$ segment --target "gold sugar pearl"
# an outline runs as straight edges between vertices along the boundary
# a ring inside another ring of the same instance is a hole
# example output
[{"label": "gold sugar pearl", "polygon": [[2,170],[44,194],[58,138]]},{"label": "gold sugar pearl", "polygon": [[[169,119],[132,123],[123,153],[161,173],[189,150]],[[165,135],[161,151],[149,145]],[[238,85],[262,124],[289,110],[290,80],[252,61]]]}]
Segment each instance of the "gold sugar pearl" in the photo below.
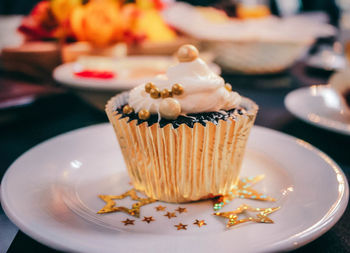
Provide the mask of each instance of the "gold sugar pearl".
[{"label": "gold sugar pearl", "polygon": [[128,105],[125,105],[123,108],[123,113],[126,114],[130,114],[134,111],[132,107]]},{"label": "gold sugar pearl", "polygon": [[163,98],[172,97],[172,91],[167,89],[165,89],[161,91],[161,97]]},{"label": "gold sugar pearl", "polygon": [[231,92],[232,90],[232,86],[229,84],[225,84],[225,87],[227,91]]},{"label": "gold sugar pearl", "polygon": [[156,86],[151,82],[147,82],[149,83],[146,83],[145,87],[145,91],[148,93],[150,93],[151,89],[156,88]]},{"label": "gold sugar pearl", "polygon": [[139,111],[138,116],[141,120],[145,120],[149,119],[151,114],[150,113],[148,110],[144,109],[143,109]]},{"label": "gold sugar pearl", "polygon": [[180,95],[182,94],[184,90],[182,85],[177,83],[173,85],[172,88],[172,93],[175,95]]},{"label": "gold sugar pearl", "polygon": [[154,87],[155,88],[151,88],[150,92],[149,92],[151,97],[155,99],[159,98],[160,96],[160,92],[158,88]]},{"label": "gold sugar pearl", "polygon": [[180,47],[177,52],[177,57],[180,62],[189,62],[193,61],[197,58],[198,58],[199,53],[197,48],[195,46],[188,44],[187,44]]},{"label": "gold sugar pearl", "polygon": [[181,112],[181,106],[179,102],[176,99],[172,98],[166,98],[161,101],[159,108],[159,112],[162,118],[168,119],[170,120],[177,119]]}]

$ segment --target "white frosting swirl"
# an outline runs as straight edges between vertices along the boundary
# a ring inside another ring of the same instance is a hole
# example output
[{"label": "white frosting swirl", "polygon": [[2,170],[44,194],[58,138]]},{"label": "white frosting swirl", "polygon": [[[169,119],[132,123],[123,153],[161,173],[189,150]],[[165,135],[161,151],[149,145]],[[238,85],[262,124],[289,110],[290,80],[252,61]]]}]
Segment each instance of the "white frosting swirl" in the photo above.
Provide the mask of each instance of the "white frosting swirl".
[{"label": "white frosting swirl", "polygon": [[[223,110],[228,110],[237,107],[241,101],[240,95],[236,92],[229,92],[225,87],[225,83],[224,79],[213,72],[202,59],[198,58],[190,62],[181,62],[169,68],[165,75],[159,75],[149,81],[155,84],[159,90],[167,89],[171,90],[173,84],[178,83],[182,85],[184,89],[183,94],[173,96],[181,105],[181,114],[208,112]],[[147,109],[150,113],[154,114],[159,113],[159,107],[162,100],[161,98],[157,99],[151,98],[149,94],[145,92],[145,84],[142,84],[131,90],[129,97],[129,105],[137,112],[143,109]]]}]

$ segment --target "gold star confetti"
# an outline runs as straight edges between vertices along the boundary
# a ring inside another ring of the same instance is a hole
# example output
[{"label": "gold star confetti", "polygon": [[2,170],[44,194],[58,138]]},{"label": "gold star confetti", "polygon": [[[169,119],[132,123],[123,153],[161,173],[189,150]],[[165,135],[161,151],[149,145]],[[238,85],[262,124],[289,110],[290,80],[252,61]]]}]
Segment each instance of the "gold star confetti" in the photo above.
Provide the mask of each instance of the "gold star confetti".
[{"label": "gold star confetti", "polygon": [[155,207],[156,211],[163,211],[167,208],[164,206],[159,205],[160,206]]},{"label": "gold star confetti", "polygon": [[[218,212],[214,213],[214,215],[226,218],[230,219],[229,220],[226,226],[229,227],[239,224],[251,221],[253,222],[262,223],[273,223],[273,221],[268,217],[266,216],[278,210],[281,207],[267,208],[254,208],[249,206],[245,204],[243,204],[235,210],[234,211],[226,212]],[[246,211],[255,212],[259,213],[254,217],[247,217],[242,219],[238,219],[238,215],[241,214],[245,213]]]},{"label": "gold star confetti", "polygon": [[185,225],[181,223],[177,224],[179,225],[174,225],[174,227],[177,227],[177,230],[187,230],[187,226],[189,225]]},{"label": "gold star confetti", "polygon": [[174,217],[177,217],[175,213],[176,212],[168,212],[163,216],[167,216],[169,220],[170,219]]},{"label": "gold star confetti", "polygon": [[142,221],[149,223],[153,221],[155,221],[155,218],[154,220],[152,216],[146,217],[145,215],[144,218]]},{"label": "gold star confetti", "polygon": [[216,211],[220,210],[220,209],[235,198],[259,200],[264,201],[275,201],[275,199],[268,196],[264,194],[262,194],[251,188],[251,186],[262,180],[264,177],[264,175],[258,175],[260,176],[253,177],[249,177],[241,179],[228,195],[223,195],[218,197],[213,200],[213,209]]},{"label": "gold star confetti", "polygon": [[174,211],[178,211],[180,213],[187,212],[187,210],[188,209],[179,207]]},{"label": "gold star confetti", "polygon": [[124,223],[124,226],[131,225],[136,225],[134,224],[135,220],[129,220],[128,218],[125,220],[120,222]]},{"label": "gold star confetti", "polygon": [[[99,195],[99,196],[102,200],[106,202],[106,205],[97,213],[100,214],[112,212],[124,212],[136,217],[140,217],[140,207],[151,203],[155,202],[156,200],[149,198],[142,198],[138,197],[135,189],[132,189],[128,191],[121,195]],[[115,202],[114,199],[123,199],[128,196],[130,196],[132,200],[135,200],[139,202],[133,204],[131,209],[130,209],[126,207],[117,207]]]},{"label": "gold star confetti", "polygon": [[198,226],[199,227],[204,226],[202,225],[207,225],[204,220],[200,220],[196,219],[196,220],[193,224]]}]

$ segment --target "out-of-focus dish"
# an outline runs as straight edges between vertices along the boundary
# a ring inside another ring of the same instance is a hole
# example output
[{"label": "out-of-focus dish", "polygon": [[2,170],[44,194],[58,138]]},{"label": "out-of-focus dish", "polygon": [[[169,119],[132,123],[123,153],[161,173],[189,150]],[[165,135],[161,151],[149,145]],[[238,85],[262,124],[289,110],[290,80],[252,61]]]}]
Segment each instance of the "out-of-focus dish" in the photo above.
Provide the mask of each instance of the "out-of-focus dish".
[{"label": "out-of-focus dish", "polygon": [[306,122],[315,126],[346,135],[350,135],[350,115],[346,111],[337,92],[329,85],[316,85],[310,87],[297,89],[289,93],[286,97],[284,102],[286,107],[293,115]]},{"label": "out-of-focus dish", "polygon": [[[155,75],[164,73],[169,66],[176,63],[176,58],[165,56],[131,56],[118,59],[103,57],[96,57],[88,56],[82,57],[77,62],[66,63],[59,66],[53,71],[53,78],[58,82],[68,87],[73,88],[75,92],[85,100],[99,109],[104,110],[105,105],[107,100],[118,92],[128,90],[145,81],[149,78]],[[221,69],[216,64],[210,63],[209,66],[216,74],[221,74]],[[210,61],[210,55],[206,55],[207,59]]]},{"label": "out-of-focus dish", "polygon": [[347,114],[350,118],[350,69],[348,68],[333,74],[330,78],[329,81],[331,87],[337,94],[341,104],[342,109],[346,115]]},{"label": "out-of-focus dish", "polygon": [[226,72],[236,72],[246,74],[269,74],[278,73],[288,68],[302,55],[308,50],[311,41],[302,43],[286,42],[266,42],[251,41],[247,42],[210,42],[210,45],[217,54],[216,61]]},{"label": "out-of-focus dish", "polygon": [[306,65],[311,68],[316,69],[327,71],[338,71],[344,69],[346,66],[346,59],[342,53],[343,52],[339,52],[335,51],[333,47],[327,46],[322,46],[320,50],[315,54],[309,57],[306,61]]},{"label": "out-of-focus dish", "polygon": [[[212,15],[204,14],[202,10],[188,4],[182,3],[178,3],[173,5],[164,11],[165,21],[179,30],[196,38],[207,42],[206,45],[213,49],[217,56],[216,60],[221,66],[227,70],[249,74],[262,74],[279,72],[291,66],[299,57],[304,54],[317,37],[333,35],[335,32],[335,28],[325,23],[317,17],[301,16],[303,15],[284,18],[280,18],[268,15],[269,16],[253,19],[240,19],[227,17],[224,13],[211,9]],[[186,15],[186,19],[180,18]]]},{"label": "out-of-focus dish", "polygon": [[54,69],[61,61],[59,46],[53,42],[28,42],[19,47],[17,46],[12,47],[8,46],[2,49],[1,56],[1,66],[4,70],[14,72],[20,72],[40,79],[44,77],[49,77]]}]

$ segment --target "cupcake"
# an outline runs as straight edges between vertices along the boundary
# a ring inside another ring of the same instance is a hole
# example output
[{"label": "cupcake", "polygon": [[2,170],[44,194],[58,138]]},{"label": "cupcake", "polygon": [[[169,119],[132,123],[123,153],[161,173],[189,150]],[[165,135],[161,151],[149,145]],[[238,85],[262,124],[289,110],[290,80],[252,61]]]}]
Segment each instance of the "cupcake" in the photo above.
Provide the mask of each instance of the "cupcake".
[{"label": "cupcake", "polygon": [[258,110],[258,106],[248,98],[242,97],[236,92],[232,91],[231,85],[225,83],[224,79],[212,72],[203,60],[198,57],[198,51],[194,46],[184,45],[177,51],[178,64],[170,67],[164,75],[160,75],[136,87],[129,92],[120,94],[110,99],[106,106],[106,113],[113,126],[122,151],[129,175],[135,188],[145,193],[148,197],[167,202],[187,202],[210,198],[215,196],[229,193],[237,182],[239,175],[247,140]]}]

